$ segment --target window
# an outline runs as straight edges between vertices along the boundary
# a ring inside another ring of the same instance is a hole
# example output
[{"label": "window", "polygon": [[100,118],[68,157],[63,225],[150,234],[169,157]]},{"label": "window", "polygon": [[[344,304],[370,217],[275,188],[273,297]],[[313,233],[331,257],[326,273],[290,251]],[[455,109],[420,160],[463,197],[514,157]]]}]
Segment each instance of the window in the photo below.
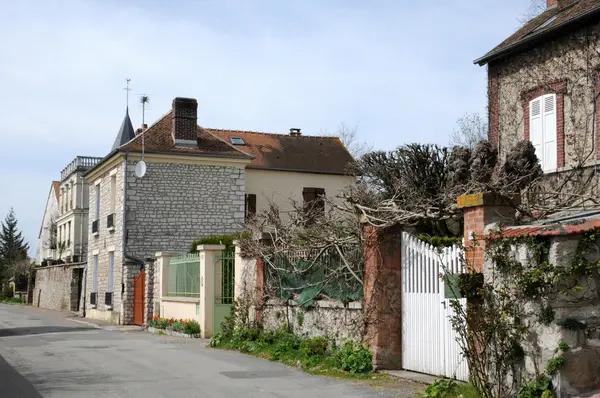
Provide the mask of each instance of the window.
[{"label": "window", "polygon": [[108,289],[107,291],[112,293],[114,284],[113,286],[114,280],[113,282],[114,276],[114,252],[110,252],[108,253],[109,259],[109,274],[108,285]]},{"label": "window", "polygon": [[111,182],[110,189],[111,195],[110,210],[110,214],[114,214],[115,213],[116,201],[116,175],[112,175],[114,176],[111,176]]},{"label": "window", "polygon": [[70,246],[71,240],[71,221],[69,221],[67,225],[67,236],[66,238],[67,242],[67,246]]},{"label": "window", "polygon": [[553,22],[558,18],[558,15],[554,15],[554,16],[550,18],[543,23],[541,25],[534,29],[534,31],[540,30],[551,24]]},{"label": "window", "polygon": [[557,152],[557,124],[556,101],[556,94],[547,94],[533,99],[530,103],[530,140],[535,148],[536,154],[544,171],[551,171],[557,168],[558,153]]},{"label": "window", "polygon": [[95,187],[95,220],[99,220],[100,216],[100,186],[98,183]]},{"label": "window", "polygon": [[256,215],[256,194],[247,194],[245,197],[245,216],[246,220]]},{"label": "window", "polygon": [[245,144],[244,140],[240,137],[230,137],[230,140],[233,145],[245,145]]},{"label": "window", "polygon": [[92,292],[97,292],[98,278],[98,255],[94,255],[93,261],[94,259],[93,266],[93,275]]},{"label": "window", "polygon": [[324,213],[325,209],[325,189],[321,188],[303,188],[303,195],[304,209],[305,213],[308,217],[308,223],[312,223],[314,221],[314,217]]}]

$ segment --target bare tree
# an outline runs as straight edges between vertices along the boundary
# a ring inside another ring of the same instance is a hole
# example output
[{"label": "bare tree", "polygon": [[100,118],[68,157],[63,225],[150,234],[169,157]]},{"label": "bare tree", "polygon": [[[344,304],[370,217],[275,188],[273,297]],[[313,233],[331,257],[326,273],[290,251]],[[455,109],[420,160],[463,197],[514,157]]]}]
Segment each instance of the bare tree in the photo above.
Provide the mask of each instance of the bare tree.
[{"label": "bare tree", "polygon": [[[348,127],[345,123],[341,123],[334,135],[340,139],[346,148],[355,159],[359,158],[363,155],[373,150],[373,145],[365,141],[361,141],[358,136],[358,127]],[[321,133],[324,135],[328,135],[326,130]]]},{"label": "bare tree", "polygon": [[542,13],[546,8],[546,4],[547,0],[531,0],[531,1],[526,11],[521,15],[517,19],[520,24],[523,25],[528,22],[535,17]]},{"label": "bare tree", "polygon": [[462,146],[474,150],[477,144],[481,141],[487,140],[488,134],[488,122],[477,113],[468,113],[457,120],[456,127],[450,136],[450,146]]}]

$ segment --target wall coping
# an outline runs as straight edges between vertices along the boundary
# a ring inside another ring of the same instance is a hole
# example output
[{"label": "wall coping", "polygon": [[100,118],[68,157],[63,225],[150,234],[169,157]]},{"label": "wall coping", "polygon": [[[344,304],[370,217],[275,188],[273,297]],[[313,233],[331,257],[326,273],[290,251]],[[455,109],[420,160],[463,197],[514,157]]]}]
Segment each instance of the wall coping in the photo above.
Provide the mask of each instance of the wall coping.
[{"label": "wall coping", "polygon": [[173,302],[192,303],[200,303],[200,298],[192,297],[163,297],[159,299],[160,301],[169,302]]},{"label": "wall coping", "polygon": [[155,253],[155,257],[169,257],[176,256],[184,254],[183,252],[171,251],[161,251]]},{"label": "wall coping", "polygon": [[44,266],[38,265],[36,265],[35,269],[37,270],[41,270],[59,267],[68,268],[83,268],[86,266],[87,262],[81,262],[77,263],[71,263],[57,264]]},{"label": "wall coping", "polygon": [[484,206],[508,206],[514,204],[520,203],[520,196],[515,196],[512,200],[512,204],[509,199],[490,193],[476,193],[474,194],[463,195],[457,197],[457,204],[459,209],[469,208],[473,207]]},{"label": "wall coping", "polygon": [[[355,310],[359,310],[363,309],[361,301],[357,301],[349,302],[346,307],[342,302],[331,300],[317,300],[311,308],[333,308]],[[299,306],[296,302],[292,300],[287,300],[275,299],[271,299],[265,304],[268,306],[283,306],[287,305],[293,307]]]},{"label": "wall coping", "polygon": [[207,244],[203,245],[198,245],[197,248],[198,251],[222,251],[226,248],[224,245],[212,244]]}]

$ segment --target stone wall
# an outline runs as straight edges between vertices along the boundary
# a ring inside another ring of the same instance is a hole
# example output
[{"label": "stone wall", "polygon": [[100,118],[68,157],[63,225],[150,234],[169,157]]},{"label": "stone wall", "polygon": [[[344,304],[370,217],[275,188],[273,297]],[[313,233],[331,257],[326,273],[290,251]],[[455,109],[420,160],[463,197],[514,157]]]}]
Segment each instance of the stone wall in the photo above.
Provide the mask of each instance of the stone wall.
[{"label": "stone wall", "polygon": [[158,251],[164,250],[186,252],[190,249],[192,242],[202,237],[229,234],[239,231],[244,221],[245,179],[245,171],[243,167],[222,166],[202,164],[156,163],[149,161],[146,175],[141,180],[133,176],[134,162],[129,162],[127,182],[127,249],[129,254],[142,259],[151,257]]},{"label": "stone wall", "polygon": [[82,264],[73,265],[69,265],[58,265],[42,267],[37,267],[33,297],[33,305],[38,307],[50,309],[58,311],[76,311],[79,303],[78,285],[79,272],[86,266]]},{"label": "stone wall", "polygon": [[[529,121],[529,101],[538,95],[553,93],[557,93],[557,120],[558,162],[559,168],[563,165],[568,166],[577,158],[588,154],[593,148],[592,143],[593,135],[592,116],[595,111],[592,100],[597,89],[592,76],[596,74],[597,49],[600,45],[600,23],[589,27],[583,28],[568,35],[542,43],[529,50],[489,65],[489,81],[488,90],[490,118],[489,122],[490,140],[495,143],[498,138],[501,157],[520,140],[528,139]],[[597,149],[595,156],[591,156],[589,161],[594,163],[600,153]]]},{"label": "stone wall", "polygon": [[294,301],[286,302],[271,300],[264,306],[262,313],[263,326],[267,329],[274,330],[280,327],[285,323],[292,326],[294,333],[300,336],[312,337],[319,336],[327,336],[335,339],[338,344],[346,339],[361,340],[364,329],[364,322],[361,302],[353,302],[346,305],[333,301],[317,301],[314,306],[307,308],[298,307]]},{"label": "stone wall", "polygon": [[[524,314],[523,324],[528,330],[526,341],[522,344],[525,354],[521,375],[524,380],[531,380],[544,372],[547,362],[561,353],[557,351],[558,343],[565,342],[570,348],[564,352],[564,366],[553,379],[553,383],[561,397],[568,397],[600,391],[600,274],[595,270],[591,277],[582,277],[578,284],[583,290],[566,294],[557,292],[549,297],[546,305],[554,309],[554,318],[548,326],[538,321],[542,310],[542,304],[534,300],[523,302]],[[556,267],[568,267],[574,258],[581,235],[546,237],[550,242],[549,262]],[[526,243],[514,246],[510,256],[526,266],[535,267],[531,259],[534,257]],[[498,274],[494,273],[493,264],[487,259],[484,268],[484,276],[488,282],[497,281]],[[585,327],[581,330],[573,330],[564,326],[564,320],[580,322]],[[587,261],[594,264],[600,260],[600,252],[587,254]],[[600,244],[600,239],[595,243]]]}]

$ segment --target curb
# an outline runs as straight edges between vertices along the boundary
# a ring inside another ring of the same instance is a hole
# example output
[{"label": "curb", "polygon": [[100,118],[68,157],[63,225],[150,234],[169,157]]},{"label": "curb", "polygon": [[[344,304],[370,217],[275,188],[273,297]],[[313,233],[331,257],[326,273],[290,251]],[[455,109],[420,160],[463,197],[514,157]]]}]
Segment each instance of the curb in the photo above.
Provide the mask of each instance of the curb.
[{"label": "curb", "polygon": [[70,318],[65,318],[69,321],[82,324],[85,325],[98,329],[102,328],[98,325],[94,323],[76,319]]}]

